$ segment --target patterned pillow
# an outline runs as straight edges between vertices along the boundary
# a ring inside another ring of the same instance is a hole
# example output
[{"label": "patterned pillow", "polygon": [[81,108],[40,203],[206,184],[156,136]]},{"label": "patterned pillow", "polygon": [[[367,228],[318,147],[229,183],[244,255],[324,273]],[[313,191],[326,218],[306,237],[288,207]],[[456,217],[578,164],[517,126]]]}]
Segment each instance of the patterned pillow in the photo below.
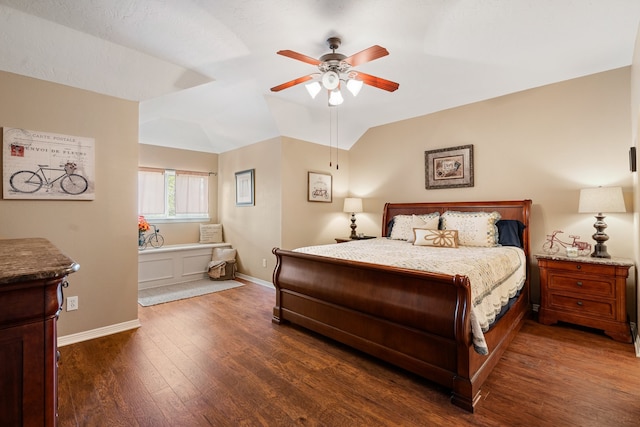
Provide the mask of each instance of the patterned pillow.
[{"label": "patterned pillow", "polygon": [[412,215],[412,231],[410,237],[406,240],[410,243],[413,243],[415,239],[414,229],[429,229],[436,230],[439,228],[440,216],[438,212],[426,215]]},{"label": "patterned pillow", "polygon": [[[425,221],[431,218],[439,218],[439,213],[435,212],[430,214],[424,215],[398,215],[394,216],[393,221],[393,225],[391,231],[390,238],[396,240],[408,240],[413,239],[413,217],[415,216],[420,217],[425,219]],[[437,229],[437,225],[433,228]]]},{"label": "patterned pillow", "polygon": [[466,212],[448,211],[442,214],[442,230],[458,230],[459,245],[464,246],[495,247],[498,243],[498,233],[496,223],[502,216],[497,212]]},{"label": "patterned pillow", "polygon": [[458,232],[455,230],[444,230],[422,229],[414,229],[415,239],[414,245],[419,246],[432,246],[439,247],[458,248]]},{"label": "patterned pillow", "polygon": [[220,243],[223,241],[222,236],[222,224],[200,224],[200,238],[199,243]]}]

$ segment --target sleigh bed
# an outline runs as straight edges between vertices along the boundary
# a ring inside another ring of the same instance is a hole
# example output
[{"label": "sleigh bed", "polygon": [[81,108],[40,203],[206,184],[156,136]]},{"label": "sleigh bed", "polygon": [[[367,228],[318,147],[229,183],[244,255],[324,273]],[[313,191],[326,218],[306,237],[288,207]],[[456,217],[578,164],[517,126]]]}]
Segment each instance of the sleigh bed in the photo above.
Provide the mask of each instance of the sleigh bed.
[{"label": "sleigh bed", "polygon": [[[383,214],[382,235],[373,245],[405,245],[413,250],[417,242],[392,242],[393,227],[399,227],[399,219],[418,216],[426,218],[437,213],[457,216],[461,212],[474,212],[480,215],[491,213],[510,226],[518,225],[517,237],[519,254],[524,270],[518,288],[489,326],[483,325],[482,332],[477,329],[477,292],[471,288],[470,275],[415,270],[401,262],[388,265],[305,252],[305,247],[292,251],[275,248],[273,252],[277,259],[273,280],[276,290],[276,301],[273,311],[273,322],[277,324],[289,322],[319,333],[421,376],[450,389],[452,403],[472,412],[480,396],[480,388],[521,326],[529,309],[529,230],[530,200],[513,201],[425,203],[386,203]],[[363,240],[331,245],[343,252],[356,250]],[[438,253],[459,251],[454,248],[437,248]],[[496,244],[496,250],[506,250],[502,244]],[[478,348],[478,337],[485,348]],[[468,250],[460,245],[460,254]],[[320,254],[325,247],[317,247]]]}]

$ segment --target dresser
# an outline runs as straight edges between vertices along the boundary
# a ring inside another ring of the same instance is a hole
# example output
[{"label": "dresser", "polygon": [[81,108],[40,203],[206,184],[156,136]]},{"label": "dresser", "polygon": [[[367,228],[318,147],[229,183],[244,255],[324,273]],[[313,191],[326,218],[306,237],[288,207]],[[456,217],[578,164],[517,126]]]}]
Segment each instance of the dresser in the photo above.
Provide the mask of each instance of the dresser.
[{"label": "dresser", "polygon": [[555,255],[536,255],[540,273],[540,281],[541,303],[539,311],[539,322],[547,325],[562,321],[602,330],[613,339],[624,342],[631,342],[630,327],[627,317],[626,306],[626,279],[633,264],[632,260],[620,258],[606,258],[583,257],[572,258]]},{"label": "dresser", "polygon": [[57,337],[56,324],[62,301],[62,288],[69,274],[78,270],[79,265],[62,253],[48,240],[40,238],[22,239],[0,239],[0,302],[2,306],[0,313],[0,426],[55,426],[57,422]]}]

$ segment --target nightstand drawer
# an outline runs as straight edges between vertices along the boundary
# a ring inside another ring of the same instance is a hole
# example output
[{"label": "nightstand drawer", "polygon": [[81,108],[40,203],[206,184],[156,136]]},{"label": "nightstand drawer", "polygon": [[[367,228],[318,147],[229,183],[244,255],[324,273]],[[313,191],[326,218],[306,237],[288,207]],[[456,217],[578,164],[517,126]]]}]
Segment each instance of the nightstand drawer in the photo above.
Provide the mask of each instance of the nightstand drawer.
[{"label": "nightstand drawer", "polygon": [[613,298],[615,297],[615,279],[605,277],[591,276],[580,275],[560,274],[550,270],[548,288],[551,290],[557,290],[568,291],[577,295],[594,295]]},{"label": "nightstand drawer", "polygon": [[606,319],[615,319],[615,310],[614,301],[607,301],[605,300],[599,301],[577,298],[556,294],[550,294],[549,307],[558,309],[565,310],[590,316],[595,316]]},{"label": "nightstand drawer", "polygon": [[586,262],[572,261],[568,261],[548,260],[546,269],[551,270],[561,270],[569,272],[573,272],[583,274],[589,274],[610,275],[615,276],[617,267],[614,265],[592,264]]}]

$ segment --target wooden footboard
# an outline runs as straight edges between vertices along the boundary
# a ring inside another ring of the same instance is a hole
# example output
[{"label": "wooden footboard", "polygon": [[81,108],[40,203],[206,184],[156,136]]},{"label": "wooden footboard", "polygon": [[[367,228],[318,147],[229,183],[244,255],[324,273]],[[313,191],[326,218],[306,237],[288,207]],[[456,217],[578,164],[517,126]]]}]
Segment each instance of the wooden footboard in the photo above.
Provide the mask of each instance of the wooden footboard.
[{"label": "wooden footboard", "polygon": [[[471,310],[471,292],[468,277],[459,275],[452,276],[318,256],[275,248],[273,252],[277,261],[272,280],[276,288],[276,303],[273,310],[273,323],[291,322],[319,333],[405,369],[451,389],[453,403],[471,412],[479,398],[481,386],[520,327],[529,308],[528,278],[517,302],[485,335],[489,350],[489,356],[482,356],[475,352],[471,340],[470,314]],[[511,202],[466,203],[432,204],[387,204],[383,218],[392,218],[391,213],[409,210],[415,213],[423,213],[446,209],[465,210],[464,206],[477,210],[486,210],[500,206],[506,214],[505,219],[517,219],[528,225],[530,200]],[[528,255],[528,230],[526,228],[525,251]],[[387,227],[383,223],[383,234]]]}]

